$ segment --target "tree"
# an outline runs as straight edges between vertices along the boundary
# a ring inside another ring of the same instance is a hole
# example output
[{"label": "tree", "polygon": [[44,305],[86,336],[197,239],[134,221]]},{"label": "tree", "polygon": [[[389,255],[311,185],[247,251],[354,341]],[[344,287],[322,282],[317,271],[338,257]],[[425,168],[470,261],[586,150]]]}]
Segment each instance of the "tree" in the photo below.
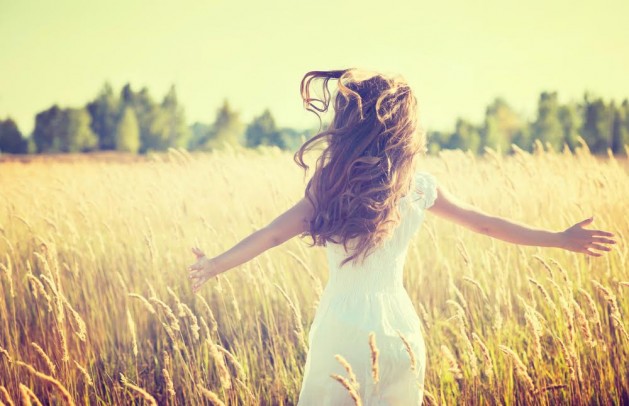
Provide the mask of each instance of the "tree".
[{"label": "tree", "polygon": [[568,146],[571,151],[575,150],[578,141],[577,140],[579,136],[579,130],[582,124],[582,120],[575,104],[573,102],[565,105],[560,106],[558,112],[558,117],[561,124],[563,136],[563,142]]},{"label": "tree", "polygon": [[154,106],[151,124],[150,128],[150,132],[156,147],[163,150],[172,147],[186,147],[190,136],[190,132],[186,123],[184,110],[178,103],[175,86],[173,84],[165,96],[160,106]]},{"label": "tree", "polygon": [[587,93],[584,98],[584,120],[582,128],[582,133],[590,149],[594,152],[605,152],[611,145],[611,133],[613,105],[609,106],[600,98],[590,101],[590,97]]},{"label": "tree", "polygon": [[508,105],[504,99],[500,98],[496,98],[493,103],[488,106],[486,110],[484,126],[481,135],[481,139],[480,150],[482,151],[485,147],[489,147],[503,151],[507,151],[513,141],[523,130],[523,126],[522,121],[516,112]]},{"label": "tree", "polygon": [[622,154],[626,145],[629,144],[629,102],[626,98],[618,108],[614,109],[613,115],[612,132],[611,147],[613,154]]},{"label": "tree", "polygon": [[481,142],[480,134],[477,128],[471,123],[464,119],[458,118],[456,123],[455,132],[450,137],[447,143],[447,147],[451,149],[460,149],[464,151],[470,150],[474,153],[477,153]]},{"label": "tree", "polygon": [[242,135],[243,137],[243,125],[239,117],[239,113],[231,109],[231,108],[226,98],[222,106],[218,109],[215,120],[211,129],[205,140],[202,141],[201,149],[213,149],[220,148],[225,144],[234,146],[243,144]]},{"label": "tree", "polygon": [[256,147],[260,145],[273,145],[286,150],[286,144],[277,128],[275,121],[269,109],[265,109],[263,113],[260,116],[256,117],[248,127],[245,134],[247,147]]},{"label": "tree", "polygon": [[142,88],[139,92],[134,92],[128,82],[123,87],[120,94],[120,111],[124,111],[125,107],[130,107],[134,109],[140,130],[140,152],[143,153],[149,150],[163,150],[167,148],[162,143],[159,136],[152,133],[153,122],[156,118],[159,112],[159,106],[155,105],[146,87]]},{"label": "tree", "polygon": [[563,131],[562,124],[559,117],[559,105],[557,97],[557,92],[542,92],[538,101],[538,106],[537,117],[532,126],[532,134],[533,138],[538,139],[544,144],[550,144],[555,151],[559,151],[563,145]]},{"label": "tree", "polygon": [[85,108],[73,108],[61,109],[55,105],[53,107],[36,115],[36,123],[33,138],[38,152],[83,152],[92,150],[98,148],[98,138],[91,128],[91,117]]},{"label": "tree", "polygon": [[37,114],[35,118],[35,127],[33,133],[33,139],[38,153],[51,152],[60,152],[64,128],[64,111],[54,104],[52,107]]},{"label": "tree", "polygon": [[101,91],[95,100],[87,104],[86,107],[91,116],[91,128],[95,132],[99,139],[99,149],[104,150],[112,150],[116,148],[115,138],[116,134],[116,128],[120,115],[120,100],[114,93],[111,85],[107,81]]},{"label": "tree", "polygon": [[61,152],[84,152],[93,150],[98,148],[98,138],[91,128],[91,117],[85,108],[69,108],[64,110],[64,131],[62,135]]},{"label": "tree", "polygon": [[14,120],[8,118],[5,120],[0,120],[0,152],[3,152],[15,154],[22,154],[27,153],[28,142],[23,137]]},{"label": "tree", "polygon": [[137,153],[140,147],[140,131],[138,121],[135,113],[132,108],[127,106],[124,111],[116,129],[115,139],[116,149],[119,151]]}]

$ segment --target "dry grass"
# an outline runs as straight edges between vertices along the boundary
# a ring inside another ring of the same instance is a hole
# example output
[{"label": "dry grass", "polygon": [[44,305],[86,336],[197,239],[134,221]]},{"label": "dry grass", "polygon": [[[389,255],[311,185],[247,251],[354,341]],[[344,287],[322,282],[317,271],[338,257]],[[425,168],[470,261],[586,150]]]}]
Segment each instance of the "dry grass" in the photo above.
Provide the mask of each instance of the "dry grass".
[{"label": "dry grass", "polygon": [[[11,161],[0,163],[0,317],[0,374],[2,403],[126,404],[140,398],[143,402],[171,405],[184,404],[267,405],[296,403],[305,361],[307,332],[328,271],[324,249],[311,249],[297,237],[208,283],[197,295],[189,289],[186,267],[195,261],[189,247],[200,246],[210,255],[224,251],[252,231],[262,227],[301,198],[305,182],[290,155],[270,150],[265,152],[229,151],[194,156],[179,151],[130,160],[97,160],[85,157],[39,158],[29,162]],[[485,160],[456,150],[426,160],[422,168],[432,172],[443,187],[487,212],[558,231],[594,214],[594,227],[615,232],[619,244],[600,259],[550,248],[519,247],[478,235],[429,215],[409,248],[404,283],[421,317],[428,359],[424,387],[426,404],[629,404],[628,290],[628,215],[629,187],[627,161],[593,157],[583,148],[575,155],[540,151],[504,157],[490,154]],[[359,402],[360,394],[351,375],[334,379],[354,390]],[[371,339],[374,375],[379,380],[376,343]],[[410,367],[421,362],[409,351]]]}]

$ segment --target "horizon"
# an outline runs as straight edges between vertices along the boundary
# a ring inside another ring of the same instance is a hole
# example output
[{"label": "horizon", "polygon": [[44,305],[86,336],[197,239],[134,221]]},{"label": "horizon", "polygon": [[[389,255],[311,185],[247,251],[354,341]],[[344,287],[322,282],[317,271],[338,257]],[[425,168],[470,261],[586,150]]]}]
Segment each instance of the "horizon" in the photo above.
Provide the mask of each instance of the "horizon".
[{"label": "horizon", "polygon": [[[626,74],[629,69],[629,30],[621,18],[629,13],[629,3],[611,0],[598,4],[572,4],[565,0],[548,5],[539,0],[522,5],[508,5],[492,0],[481,9],[460,0],[445,4],[417,5],[408,1],[389,1],[389,7],[371,7],[374,3],[319,1],[319,6],[335,5],[333,9],[285,0],[270,3],[187,1],[174,4],[152,4],[145,0],[124,4],[86,4],[73,0],[41,5],[31,0],[17,3],[2,2],[0,17],[0,64],[3,70],[0,98],[0,120],[11,116],[26,137],[32,133],[35,115],[57,103],[60,107],[81,107],[94,98],[107,81],[117,93],[128,82],[135,91],[147,86],[153,100],[160,100],[173,83],[189,124],[197,122],[210,123],[225,98],[246,124],[268,107],[281,127],[307,129],[319,124],[313,114],[303,109],[299,94],[299,84],[306,71],[358,67],[404,75],[415,91],[419,102],[422,125],[431,131],[449,131],[459,116],[479,125],[487,105],[500,96],[526,121],[534,118],[540,92],[557,92],[561,103],[581,100],[586,92],[619,103],[629,96]],[[337,21],[337,16],[361,16]],[[242,13],[244,3],[248,13]]]}]

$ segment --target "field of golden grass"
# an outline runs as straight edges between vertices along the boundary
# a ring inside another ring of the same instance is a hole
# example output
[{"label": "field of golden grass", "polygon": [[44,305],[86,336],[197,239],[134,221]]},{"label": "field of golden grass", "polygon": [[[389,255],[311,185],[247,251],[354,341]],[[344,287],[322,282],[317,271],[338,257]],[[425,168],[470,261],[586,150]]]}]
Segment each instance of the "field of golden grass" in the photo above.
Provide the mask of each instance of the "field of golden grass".
[{"label": "field of golden grass", "polygon": [[[196,296],[190,292],[186,267],[195,261],[189,248],[199,245],[209,256],[222,252],[293,205],[303,195],[304,177],[288,153],[274,151],[225,151],[199,155],[176,151],[143,159],[51,158],[35,158],[28,162],[13,160],[0,163],[0,402],[6,404],[96,404],[240,404],[291,405],[297,402],[307,347],[307,334],[320,293],[328,277],[325,250],[295,238],[208,282]],[[456,196],[491,213],[559,231],[594,214],[593,227],[614,232],[618,244],[600,259],[556,249],[515,246],[473,233],[429,215],[410,245],[404,282],[420,316],[427,349],[426,404],[616,404],[629,402],[629,275],[627,270],[629,223],[629,185],[627,161],[593,156],[582,148],[575,155],[538,150],[535,154],[520,152],[504,158],[491,153],[480,159],[457,150],[426,158],[420,167],[429,171]]]}]

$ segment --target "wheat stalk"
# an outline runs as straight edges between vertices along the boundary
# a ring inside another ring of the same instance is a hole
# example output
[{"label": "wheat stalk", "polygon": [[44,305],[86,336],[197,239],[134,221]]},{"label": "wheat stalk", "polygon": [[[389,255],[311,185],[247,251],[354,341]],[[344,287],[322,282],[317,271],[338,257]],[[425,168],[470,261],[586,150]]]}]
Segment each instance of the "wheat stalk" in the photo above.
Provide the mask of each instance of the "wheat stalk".
[{"label": "wheat stalk", "polygon": [[216,363],[218,371],[219,378],[221,383],[221,387],[227,389],[231,387],[231,377],[228,369],[226,365],[224,356],[222,354],[218,349],[218,345],[213,342],[209,337],[206,340],[210,347],[210,352]]},{"label": "wheat stalk", "polygon": [[231,294],[232,299],[232,303],[234,307],[235,315],[236,320],[239,322],[241,321],[242,317],[239,304],[232,284],[229,278],[225,278],[226,281]]},{"label": "wheat stalk", "polygon": [[133,384],[120,372],[120,376],[122,384],[135,392],[151,405],[156,406],[158,405],[154,397],[144,389],[138,386]]},{"label": "wheat stalk", "polygon": [[520,380],[520,381],[524,383],[527,389],[531,392],[535,392],[535,386],[530,376],[527,371],[526,367],[517,354],[513,350],[508,347],[503,345],[498,345],[499,349],[505,353],[511,358],[514,363],[514,367],[516,374]]},{"label": "wheat stalk", "polygon": [[151,314],[155,314],[156,312],[155,308],[153,306],[144,296],[137,294],[133,293],[129,293],[128,296],[139,300],[143,303],[145,307]]},{"label": "wheat stalk", "polygon": [[218,325],[213,313],[213,312],[204,297],[197,293],[196,295],[201,301],[205,307],[207,311],[210,318],[210,324],[211,330],[215,333],[219,332],[218,331]]},{"label": "wheat stalk", "polygon": [[458,380],[462,380],[463,378],[462,372],[456,359],[452,353],[447,346],[441,344],[441,350],[449,365],[449,371],[453,373],[454,377]]},{"label": "wheat stalk", "polygon": [[4,356],[10,364],[11,363],[13,362],[12,358],[9,354],[7,350],[0,346],[0,355]]},{"label": "wheat stalk", "polygon": [[127,321],[129,330],[131,334],[132,340],[132,352],[135,358],[137,359],[138,355],[138,347],[136,331],[136,326],[134,321],[128,308],[127,311]]},{"label": "wheat stalk", "polygon": [[169,321],[170,328],[174,331],[180,331],[180,325],[178,320],[176,316],[170,307],[165,303],[153,295],[152,297],[148,298],[150,302],[156,305],[162,309],[166,315]]},{"label": "wheat stalk", "polygon": [[84,377],[86,385],[90,386],[94,386],[93,380],[91,378],[86,368],[82,366],[76,361],[74,361],[75,364],[77,368],[82,374]]},{"label": "wheat stalk", "polygon": [[22,383],[19,383],[19,387],[22,399],[24,406],[32,406],[34,401],[36,406],[43,406],[43,405],[39,400],[33,391]]},{"label": "wheat stalk", "polygon": [[346,389],[353,400],[355,404],[355,406],[362,406],[362,401],[359,395],[355,389],[348,380],[344,377],[340,375],[336,374],[331,374],[330,376],[337,381]]},{"label": "wheat stalk", "polygon": [[482,298],[486,301],[488,301],[488,298],[484,290],[478,281],[470,277],[465,277],[465,275],[462,279],[467,282],[473,285],[480,291]]},{"label": "wheat stalk", "polygon": [[[74,310],[68,301],[64,296],[63,299],[66,309],[70,312],[73,317],[74,322],[73,326],[75,333],[81,341],[85,342],[87,338],[87,332],[86,325],[84,321],[78,312]],[[76,328],[74,328],[74,324],[76,324]]]},{"label": "wheat stalk", "polygon": [[52,361],[50,359],[46,353],[37,343],[33,342],[30,344],[35,348],[36,352],[40,355],[46,364],[49,370],[51,375],[54,376],[56,373],[56,367]]},{"label": "wheat stalk", "polygon": [[415,372],[416,371],[417,363],[416,357],[414,352],[411,347],[410,344],[405,336],[398,330],[396,330],[396,331],[403,343],[406,350],[409,355],[410,359],[410,367],[413,372]]},{"label": "wheat stalk", "polygon": [[477,334],[473,332],[472,335],[473,338],[478,344],[481,349],[481,352],[483,356],[483,362],[485,369],[485,374],[489,377],[493,376],[493,362],[488,349],[485,344],[482,340]]},{"label": "wheat stalk", "polygon": [[588,292],[580,288],[579,290],[586,299],[586,302],[588,306],[589,311],[591,315],[590,321],[593,322],[596,327],[596,332],[599,339],[603,342],[603,337],[602,326],[600,320],[600,316],[595,302]]},{"label": "wheat stalk", "polygon": [[586,342],[592,347],[596,347],[596,342],[593,337],[585,314],[574,298],[572,299],[573,305],[574,315],[578,326],[584,336]]},{"label": "wheat stalk", "polygon": [[230,362],[236,369],[237,373],[237,377],[239,376],[244,378],[245,379],[246,379],[246,375],[244,369],[240,363],[232,353],[222,346],[218,344],[216,344],[217,349],[221,351]]},{"label": "wheat stalk", "polygon": [[166,391],[167,391],[171,400],[175,398],[176,394],[173,382],[167,369],[163,367],[162,372],[163,376],[166,387]]},{"label": "wheat stalk", "polygon": [[10,395],[7,390],[4,386],[0,385],[0,393],[2,396],[3,400],[1,401],[0,402],[2,402],[6,403],[7,406],[15,406],[13,401],[12,400]]},{"label": "wheat stalk", "polygon": [[546,301],[551,308],[554,314],[557,310],[556,306],[554,302],[547,291],[538,281],[533,278],[529,278],[529,282],[536,286],[538,290],[539,290]]},{"label": "wheat stalk", "polygon": [[347,360],[341,355],[336,353],[335,358],[343,367],[344,367],[348,374],[350,381],[351,384],[357,389],[359,388],[359,384],[351,366]]},{"label": "wheat stalk", "polygon": [[190,328],[192,330],[192,334],[195,341],[199,341],[200,337],[199,333],[200,329],[196,315],[192,311],[189,306],[181,302],[179,305],[181,310],[183,310],[184,315],[188,317],[191,321]]},{"label": "wheat stalk", "polygon": [[612,314],[611,317],[614,321],[617,328],[618,327],[623,334],[626,340],[629,342],[629,334],[625,328],[623,323],[619,316],[615,314]]},{"label": "wheat stalk", "polygon": [[379,351],[376,345],[375,333],[370,331],[368,340],[371,354],[372,378],[374,383],[379,383],[379,372],[378,361]]},{"label": "wheat stalk", "polygon": [[212,405],[219,406],[225,406],[225,403],[222,401],[220,399],[215,393],[205,388],[199,384],[197,384],[197,387],[205,398],[209,401],[210,401]]},{"label": "wheat stalk", "polygon": [[49,383],[60,391],[62,395],[65,399],[67,404],[72,406],[74,405],[74,401],[68,391],[62,383],[53,377],[36,370],[35,368],[28,364],[21,361],[16,361],[16,364],[22,366],[26,367],[32,374],[41,379]]}]

